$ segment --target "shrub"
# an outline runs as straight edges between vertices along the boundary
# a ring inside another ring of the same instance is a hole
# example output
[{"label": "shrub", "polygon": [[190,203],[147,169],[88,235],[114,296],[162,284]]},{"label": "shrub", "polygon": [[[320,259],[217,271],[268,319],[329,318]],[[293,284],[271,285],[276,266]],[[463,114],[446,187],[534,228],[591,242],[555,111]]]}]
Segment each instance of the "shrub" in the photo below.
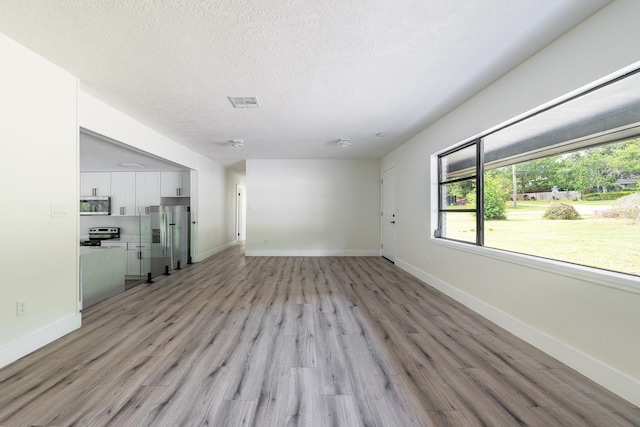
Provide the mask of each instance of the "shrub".
[{"label": "shrub", "polygon": [[604,193],[591,193],[583,195],[583,200],[589,201],[606,200],[615,200],[628,195],[637,193],[635,191],[631,191],[627,190],[628,191],[616,191]]},{"label": "shrub", "polygon": [[640,225],[640,193],[635,193],[630,195],[620,198],[614,203],[613,210],[618,213],[619,216],[628,219],[632,221],[636,224]]},{"label": "shrub", "polygon": [[468,201],[469,203],[474,204],[476,203],[476,193],[475,191],[471,191],[465,195],[464,199]]},{"label": "shrub", "polygon": [[487,176],[484,183],[484,220],[497,220],[506,219],[506,209],[504,193],[497,180]]},{"label": "shrub", "polygon": [[573,206],[561,203],[559,204],[555,204],[548,208],[544,213],[543,218],[547,219],[556,220],[572,220],[579,219],[579,215]]}]

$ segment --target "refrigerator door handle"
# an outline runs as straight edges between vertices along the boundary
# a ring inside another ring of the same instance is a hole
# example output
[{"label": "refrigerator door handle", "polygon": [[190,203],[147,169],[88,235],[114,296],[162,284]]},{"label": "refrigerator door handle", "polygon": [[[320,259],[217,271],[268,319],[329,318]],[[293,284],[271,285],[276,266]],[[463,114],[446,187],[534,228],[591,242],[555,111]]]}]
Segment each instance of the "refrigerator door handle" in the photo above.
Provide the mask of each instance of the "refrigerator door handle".
[{"label": "refrigerator door handle", "polygon": [[169,237],[169,243],[168,247],[169,251],[169,255],[170,259],[169,258],[171,269],[175,268],[174,267],[174,228],[175,224],[173,223],[169,223],[168,226],[168,230],[170,234]]},{"label": "refrigerator door handle", "polygon": [[166,227],[166,216],[165,214],[161,214],[160,223],[161,221],[161,228],[160,226],[161,234],[161,238],[162,256],[166,256],[167,237],[166,234],[167,234]]}]

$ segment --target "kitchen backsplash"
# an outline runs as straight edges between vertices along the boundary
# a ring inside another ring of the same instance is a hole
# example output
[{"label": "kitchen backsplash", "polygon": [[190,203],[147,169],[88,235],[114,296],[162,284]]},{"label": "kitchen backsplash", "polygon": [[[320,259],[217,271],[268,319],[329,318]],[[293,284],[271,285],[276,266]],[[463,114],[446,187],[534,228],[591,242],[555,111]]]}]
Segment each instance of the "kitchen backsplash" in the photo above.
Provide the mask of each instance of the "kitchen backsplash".
[{"label": "kitchen backsplash", "polygon": [[120,227],[120,235],[134,235],[138,234],[139,226],[139,221],[138,217],[120,216],[80,216],[80,238],[87,238],[88,234],[88,229],[91,227]]}]

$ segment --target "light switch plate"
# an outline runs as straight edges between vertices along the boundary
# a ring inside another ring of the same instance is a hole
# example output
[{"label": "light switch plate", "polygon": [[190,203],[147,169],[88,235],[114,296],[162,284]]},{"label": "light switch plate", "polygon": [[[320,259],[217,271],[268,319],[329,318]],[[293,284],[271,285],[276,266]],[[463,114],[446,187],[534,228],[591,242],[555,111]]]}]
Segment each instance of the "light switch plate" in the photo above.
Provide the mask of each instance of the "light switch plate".
[{"label": "light switch plate", "polygon": [[64,204],[56,203],[51,203],[51,218],[65,218],[69,216],[69,212]]}]

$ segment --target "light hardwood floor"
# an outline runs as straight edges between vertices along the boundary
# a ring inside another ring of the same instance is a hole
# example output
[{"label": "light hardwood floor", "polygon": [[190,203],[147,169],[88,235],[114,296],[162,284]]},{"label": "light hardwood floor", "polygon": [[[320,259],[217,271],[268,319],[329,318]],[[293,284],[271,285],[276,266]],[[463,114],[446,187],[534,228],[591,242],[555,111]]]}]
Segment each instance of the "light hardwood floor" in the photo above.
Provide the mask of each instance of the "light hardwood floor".
[{"label": "light hardwood floor", "polygon": [[239,245],[150,285],[141,285],[86,310],[79,330],[0,370],[0,425],[87,426],[279,426],[292,425],[315,426],[640,426],[640,410],[380,258],[243,257],[243,246]]}]

